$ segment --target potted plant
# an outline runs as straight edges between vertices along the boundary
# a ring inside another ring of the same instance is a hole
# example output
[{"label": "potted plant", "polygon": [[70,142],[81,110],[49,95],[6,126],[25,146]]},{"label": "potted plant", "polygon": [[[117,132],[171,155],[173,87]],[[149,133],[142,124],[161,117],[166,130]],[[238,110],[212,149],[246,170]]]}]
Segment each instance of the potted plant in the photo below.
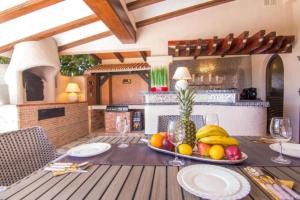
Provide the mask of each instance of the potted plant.
[{"label": "potted plant", "polygon": [[164,66],[160,67],[156,67],[152,68],[150,73],[151,77],[151,91],[153,92],[168,91],[168,75],[167,68]]}]

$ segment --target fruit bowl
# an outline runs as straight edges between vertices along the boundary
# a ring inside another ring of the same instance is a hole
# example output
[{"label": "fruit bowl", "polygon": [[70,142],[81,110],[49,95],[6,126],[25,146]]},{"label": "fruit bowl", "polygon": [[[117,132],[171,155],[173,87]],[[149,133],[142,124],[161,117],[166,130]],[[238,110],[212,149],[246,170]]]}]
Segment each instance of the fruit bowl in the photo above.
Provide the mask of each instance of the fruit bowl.
[{"label": "fruit bowl", "polygon": [[[188,155],[178,154],[177,153],[178,157],[187,158],[193,160],[208,162],[212,163],[221,164],[230,164],[228,165],[241,163],[244,161],[248,158],[248,155],[246,153],[242,152],[242,158],[239,160],[229,160],[225,159],[219,160],[215,160],[208,157],[200,156],[198,152],[193,151],[192,155]],[[149,143],[148,142],[148,147],[155,151],[171,155],[175,155],[175,152],[174,152],[159,148],[153,146]]]}]

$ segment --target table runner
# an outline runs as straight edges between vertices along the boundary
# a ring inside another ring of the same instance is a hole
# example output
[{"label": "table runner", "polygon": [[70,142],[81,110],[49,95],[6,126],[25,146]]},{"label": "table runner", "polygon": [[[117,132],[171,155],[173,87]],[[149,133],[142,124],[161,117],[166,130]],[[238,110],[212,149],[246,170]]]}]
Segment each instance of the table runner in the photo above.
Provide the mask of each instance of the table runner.
[{"label": "table runner", "polygon": [[[155,151],[151,149],[145,144],[130,144],[128,148],[117,148],[118,144],[113,144],[110,150],[102,154],[95,156],[87,158],[78,158],[67,156],[59,161],[62,162],[70,162],[79,163],[87,161],[96,164],[122,165],[140,165],[144,166],[149,165],[155,166],[154,165],[162,166],[167,165],[168,161],[174,158],[174,156],[165,154]],[[265,144],[256,144],[249,141],[249,143],[246,141],[241,141],[241,150],[248,155],[248,159],[242,163],[234,165],[237,166],[286,166],[284,165],[278,164],[271,161],[270,158],[274,156],[278,156],[278,153],[273,151]],[[187,165],[192,164],[206,163],[209,164],[209,162],[205,162],[187,159],[184,159]],[[300,166],[300,159],[289,157],[293,162],[288,166]],[[224,164],[216,164],[219,165],[226,165]]]}]

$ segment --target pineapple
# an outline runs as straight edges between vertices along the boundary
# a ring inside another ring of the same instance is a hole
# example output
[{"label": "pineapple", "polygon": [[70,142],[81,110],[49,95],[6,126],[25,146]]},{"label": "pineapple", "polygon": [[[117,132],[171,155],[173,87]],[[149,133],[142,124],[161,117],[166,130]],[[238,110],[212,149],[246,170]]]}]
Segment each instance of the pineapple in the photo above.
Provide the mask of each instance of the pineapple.
[{"label": "pineapple", "polygon": [[184,89],[186,90],[180,90],[178,93],[177,97],[179,101],[180,111],[180,119],[177,123],[176,126],[176,130],[181,129],[185,131],[185,137],[183,141],[184,144],[188,144],[194,147],[194,143],[196,138],[196,127],[194,122],[190,120],[190,116],[192,112],[192,107],[194,103],[194,96],[195,92],[193,90],[189,89]]}]

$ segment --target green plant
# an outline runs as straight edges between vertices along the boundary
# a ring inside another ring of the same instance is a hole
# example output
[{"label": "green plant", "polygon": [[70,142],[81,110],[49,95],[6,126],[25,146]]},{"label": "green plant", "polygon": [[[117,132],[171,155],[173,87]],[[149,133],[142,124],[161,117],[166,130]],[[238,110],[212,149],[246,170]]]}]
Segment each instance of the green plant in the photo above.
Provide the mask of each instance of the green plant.
[{"label": "green plant", "polygon": [[61,69],[60,71],[62,75],[69,76],[74,76],[83,75],[85,70],[89,68],[93,67],[98,64],[99,64],[99,59],[98,59],[94,56],[87,54],[83,55],[64,55],[60,56]]},{"label": "green plant", "polygon": [[150,73],[151,77],[151,87],[166,87],[168,84],[168,75],[167,68],[163,66],[162,67],[158,67],[152,68]]},{"label": "green plant", "polygon": [[9,64],[10,62],[10,58],[2,56],[0,56],[0,64]]}]

